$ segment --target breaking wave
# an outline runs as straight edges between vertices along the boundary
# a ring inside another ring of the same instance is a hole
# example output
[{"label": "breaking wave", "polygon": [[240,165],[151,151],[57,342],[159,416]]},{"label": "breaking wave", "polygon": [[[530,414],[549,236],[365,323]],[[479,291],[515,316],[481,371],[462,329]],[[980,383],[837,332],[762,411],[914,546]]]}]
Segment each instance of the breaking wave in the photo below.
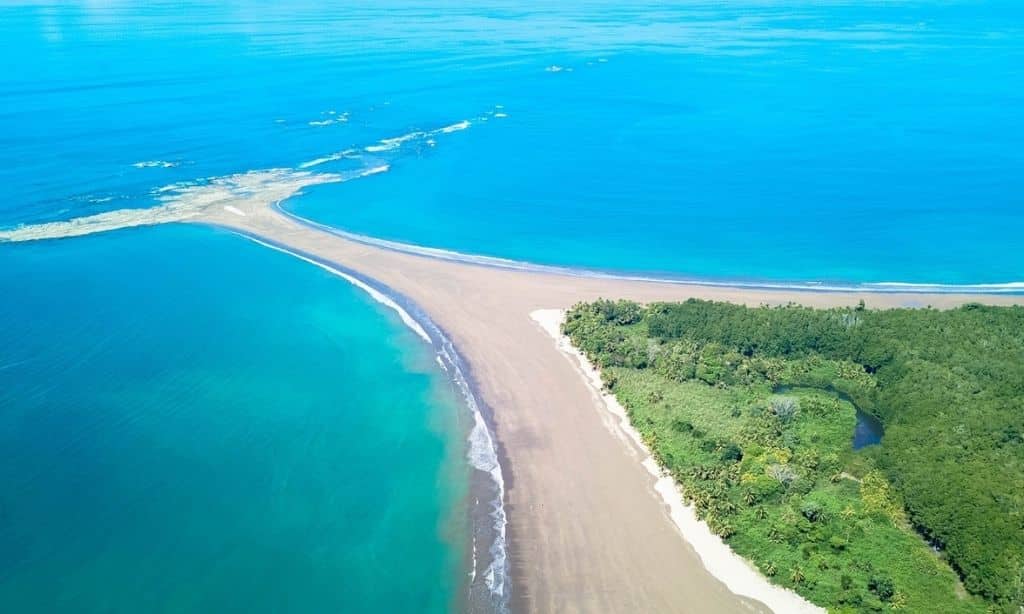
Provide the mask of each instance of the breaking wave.
[{"label": "breaking wave", "polygon": [[133,163],[132,166],[139,169],[148,168],[173,168],[179,166],[179,162],[156,160],[152,160],[148,161],[142,161]]},{"label": "breaking wave", "polygon": [[[494,436],[484,417],[481,404],[468,377],[468,368],[447,335],[423,310],[406,298],[387,287],[350,269],[280,245],[262,238],[239,232],[240,235],[265,247],[282,252],[319,267],[346,280],[366,292],[377,302],[396,312],[403,323],[434,349],[437,362],[460,393],[473,420],[473,425],[468,435],[466,458],[472,467],[487,476],[486,500],[475,499],[474,511],[487,520],[485,525],[473,527],[473,552],[469,598],[471,604],[482,604],[501,614],[508,613],[509,595],[509,563],[507,551],[507,516],[504,505],[505,484]],[[478,531],[491,543],[483,560],[477,556],[476,543]]]},{"label": "breaking wave", "polygon": [[[314,173],[307,169],[338,160],[359,157],[359,148],[351,148],[300,163],[295,169],[283,168],[252,171],[208,179],[180,182],[155,188],[150,192],[160,204],[154,207],[116,210],[88,216],[46,223],[19,226],[12,229],[0,229],[0,241],[27,241],[73,237],[131,227],[193,220],[214,207],[242,212],[255,206],[269,205],[296,195],[305,187],[325,183],[334,183],[385,172],[391,167],[387,164],[376,164],[345,173]],[[473,124],[469,119],[431,130],[419,131],[380,140],[377,144],[362,148],[368,152],[379,152],[397,149],[407,142],[421,140],[432,146],[436,143],[434,137],[467,129]],[[151,160],[134,163],[137,168],[169,168],[177,166],[177,162]],[[349,114],[327,111],[325,121],[346,122]]]}]

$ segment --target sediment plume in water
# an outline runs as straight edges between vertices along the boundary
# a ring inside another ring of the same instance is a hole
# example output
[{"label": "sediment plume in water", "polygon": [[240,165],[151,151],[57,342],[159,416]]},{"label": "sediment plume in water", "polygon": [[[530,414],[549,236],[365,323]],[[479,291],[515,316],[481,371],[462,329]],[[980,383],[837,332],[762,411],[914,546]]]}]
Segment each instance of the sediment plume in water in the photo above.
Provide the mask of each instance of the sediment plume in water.
[{"label": "sediment plume in water", "polygon": [[267,206],[295,195],[307,186],[343,181],[342,175],[279,169],[270,169],[243,173],[216,178],[203,183],[170,187],[161,191],[158,207],[117,210],[69,220],[22,226],[7,230],[0,230],[0,241],[29,241],[79,236],[130,227],[185,221],[197,217],[214,208],[220,208],[244,216],[243,209],[250,209],[254,206]]}]

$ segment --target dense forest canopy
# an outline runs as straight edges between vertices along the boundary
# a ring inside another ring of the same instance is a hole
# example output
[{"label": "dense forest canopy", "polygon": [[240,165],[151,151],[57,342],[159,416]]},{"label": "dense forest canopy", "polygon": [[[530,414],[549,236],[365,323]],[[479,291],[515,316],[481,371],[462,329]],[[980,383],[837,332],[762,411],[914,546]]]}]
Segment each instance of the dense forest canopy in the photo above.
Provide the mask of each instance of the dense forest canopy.
[{"label": "dense forest canopy", "polygon": [[[824,310],[794,306],[750,308],[732,304],[693,300],[644,306],[625,301],[600,301],[572,308],[563,327],[566,333],[601,369],[606,384],[615,392],[663,465],[674,475],[710,526],[769,575],[832,610],[982,611],[993,608],[1014,611],[1024,602],[1024,308],[969,305],[953,310],[915,309],[871,310],[864,307]],[[886,431],[880,445],[853,451],[854,406],[881,419]]]}]

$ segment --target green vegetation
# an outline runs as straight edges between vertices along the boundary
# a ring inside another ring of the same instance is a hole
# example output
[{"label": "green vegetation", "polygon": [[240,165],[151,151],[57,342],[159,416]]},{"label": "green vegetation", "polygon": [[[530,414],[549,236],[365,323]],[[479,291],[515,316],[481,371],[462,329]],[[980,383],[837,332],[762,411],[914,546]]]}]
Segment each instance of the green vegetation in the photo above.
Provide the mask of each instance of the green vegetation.
[{"label": "green vegetation", "polygon": [[[738,552],[752,561],[768,576],[834,612],[1017,612],[1024,602],[1024,309],[969,305],[949,312],[930,309],[868,310],[864,308],[818,310],[793,306],[755,308],[693,300],[682,303],[642,306],[625,301],[579,304],[569,312],[563,331],[601,369],[605,385],[614,392],[662,465],[675,477],[704,520]],[[852,450],[856,406],[882,420],[886,432],[881,444]]]}]

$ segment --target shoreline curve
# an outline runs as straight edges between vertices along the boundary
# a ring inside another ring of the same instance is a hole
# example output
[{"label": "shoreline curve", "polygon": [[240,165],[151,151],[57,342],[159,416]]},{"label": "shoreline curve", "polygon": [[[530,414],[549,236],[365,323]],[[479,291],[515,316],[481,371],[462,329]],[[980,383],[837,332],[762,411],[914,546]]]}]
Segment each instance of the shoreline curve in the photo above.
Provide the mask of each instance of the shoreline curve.
[{"label": "shoreline curve", "polygon": [[[439,365],[460,395],[473,420],[473,426],[466,435],[466,455],[470,468],[485,475],[489,483],[470,477],[470,492],[474,500],[469,505],[472,555],[465,601],[470,612],[484,611],[508,614],[511,594],[508,552],[507,517],[504,502],[506,486],[503,453],[496,439],[493,425],[474,383],[469,369],[446,334],[424,311],[408,298],[379,282],[341,265],[284,246],[237,229],[223,228],[229,232],[269,249],[283,253],[318,267],[345,280],[370,296],[374,301],[395,312],[403,324],[432,348]],[[490,543],[486,558],[479,557],[476,542],[479,533]],[[490,520],[489,526],[481,525],[480,520]],[[486,588],[486,595],[481,592],[479,582]]]},{"label": "shoreline curve", "polygon": [[774,584],[744,558],[736,553],[699,518],[694,507],[686,503],[682,489],[658,463],[629,418],[628,413],[615,396],[603,390],[599,370],[571,342],[560,330],[566,311],[559,309],[542,309],[532,312],[530,316],[544,332],[548,334],[559,351],[571,361],[582,379],[587,382],[599,406],[614,419],[608,426],[624,436],[623,443],[638,452],[637,459],[654,480],[653,488],[665,505],[667,513],[683,538],[696,552],[708,571],[734,593],[759,601],[776,613],[795,614],[826,614],[826,610],[812,603],[793,591]]}]

